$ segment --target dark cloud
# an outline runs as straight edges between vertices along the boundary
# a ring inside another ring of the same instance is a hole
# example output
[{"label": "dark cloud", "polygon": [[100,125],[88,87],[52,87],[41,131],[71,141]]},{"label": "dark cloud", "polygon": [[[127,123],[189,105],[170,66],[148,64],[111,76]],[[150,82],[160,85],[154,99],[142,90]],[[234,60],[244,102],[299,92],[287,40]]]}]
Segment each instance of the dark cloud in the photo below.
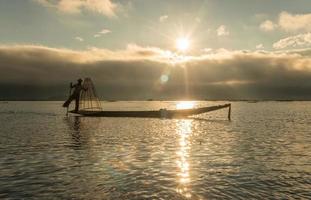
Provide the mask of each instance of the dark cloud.
[{"label": "dark cloud", "polygon": [[0,99],[64,99],[68,92],[68,83],[80,77],[91,77],[94,81],[100,95],[104,99],[174,99],[189,98],[212,99],[311,99],[311,62],[309,49],[290,52],[224,52],[185,58],[182,62],[172,53],[155,48],[145,48],[141,47],[129,48],[123,51],[113,51],[99,49],[84,51],[75,51],[63,49],[55,49],[37,46],[1,46],[0,51]]}]

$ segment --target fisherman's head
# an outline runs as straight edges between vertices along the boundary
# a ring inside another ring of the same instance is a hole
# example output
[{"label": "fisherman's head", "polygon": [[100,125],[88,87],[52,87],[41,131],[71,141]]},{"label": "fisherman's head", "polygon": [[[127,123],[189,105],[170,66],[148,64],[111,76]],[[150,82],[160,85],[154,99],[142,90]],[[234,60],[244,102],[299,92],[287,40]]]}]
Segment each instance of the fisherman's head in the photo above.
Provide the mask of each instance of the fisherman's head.
[{"label": "fisherman's head", "polygon": [[81,84],[83,80],[80,78],[77,80],[79,84]]}]

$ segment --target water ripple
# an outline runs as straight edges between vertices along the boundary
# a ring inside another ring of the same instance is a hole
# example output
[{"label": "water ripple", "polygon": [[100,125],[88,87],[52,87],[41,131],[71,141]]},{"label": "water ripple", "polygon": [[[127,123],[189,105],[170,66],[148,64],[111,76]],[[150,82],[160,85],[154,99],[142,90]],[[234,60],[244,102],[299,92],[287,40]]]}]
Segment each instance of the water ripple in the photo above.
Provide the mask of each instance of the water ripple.
[{"label": "water ripple", "polygon": [[[149,119],[64,117],[64,111],[60,108],[61,102],[13,102],[0,107],[0,123],[1,127],[0,138],[0,198],[10,199],[149,199],[310,199],[311,171],[311,146],[310,127],[311,103],[307,102],[292,103],[268,102],[249,104],[242,102],[233,103],[233,121],[226,121],[226,110],[186,119]],[[107,107],[123,109],[139,108],[156,109],[160,107],[175,107],[175,102],[117,102],[106,105]],[[215,104],[215,102],[198,102],[196,106]]]}]

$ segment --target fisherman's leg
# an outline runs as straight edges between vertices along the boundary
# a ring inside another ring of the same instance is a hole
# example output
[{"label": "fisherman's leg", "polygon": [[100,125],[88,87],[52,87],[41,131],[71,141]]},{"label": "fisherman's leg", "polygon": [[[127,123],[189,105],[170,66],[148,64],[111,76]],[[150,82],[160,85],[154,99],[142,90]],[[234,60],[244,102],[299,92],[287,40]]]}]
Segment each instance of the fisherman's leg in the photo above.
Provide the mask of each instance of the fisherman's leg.
[{"label": "fisherman's leg", "polygon": [[74,100],[74,96],[72,94],[68,99],[63,105],[63,107],[69,107],[70,103]]},{"label": "fisherman's leg", "polygon": [[79,111],[79,97],[75,98],[75,110],[76,112]]}]

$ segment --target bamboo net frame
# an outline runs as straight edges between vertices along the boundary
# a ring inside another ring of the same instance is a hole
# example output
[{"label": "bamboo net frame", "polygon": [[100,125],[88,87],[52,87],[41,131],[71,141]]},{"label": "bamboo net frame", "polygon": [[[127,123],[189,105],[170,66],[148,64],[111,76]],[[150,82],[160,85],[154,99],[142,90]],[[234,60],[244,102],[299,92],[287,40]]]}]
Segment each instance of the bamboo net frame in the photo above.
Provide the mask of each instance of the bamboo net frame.
[{"label": "bamboo net frame", "polygon": [[98,97],[93,83],[91,79],[89,78],[85,78],[82,85],[83,87],[83,89],[80,94],[79,110],[88,111],[102,111],[102,108],[101,103]]}]

